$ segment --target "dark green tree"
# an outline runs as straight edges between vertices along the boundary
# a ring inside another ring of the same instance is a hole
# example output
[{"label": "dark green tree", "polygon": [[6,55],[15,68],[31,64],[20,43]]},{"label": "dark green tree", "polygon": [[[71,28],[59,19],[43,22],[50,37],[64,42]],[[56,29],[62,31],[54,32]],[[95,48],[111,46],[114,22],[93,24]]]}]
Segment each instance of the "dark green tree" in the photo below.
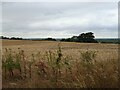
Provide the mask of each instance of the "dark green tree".
[{"label": "dark green tree", "polygon": [[93,38],[95,38],[94,33],[90,32],[86,33],[82,33],[78,36],[74,36],[70,38],[60,40],[63,41],[76,42],[80,42],[93,43],[97,43],[97,41]]},{"label": "dark green tree", "polygon": [[91,42],[96,43],[98,42],[93,38],[95,38],[94,33],[90,32],[86,33],[83,33],[78,36],[78,38],[77,42],[84,42],[93,43]]}]

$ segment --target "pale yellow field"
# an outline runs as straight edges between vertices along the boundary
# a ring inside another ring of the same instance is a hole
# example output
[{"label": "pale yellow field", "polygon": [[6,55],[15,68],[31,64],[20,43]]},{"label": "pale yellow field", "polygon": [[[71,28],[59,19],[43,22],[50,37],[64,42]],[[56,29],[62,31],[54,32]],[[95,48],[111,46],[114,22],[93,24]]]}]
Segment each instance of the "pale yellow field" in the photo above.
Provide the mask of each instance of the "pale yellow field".
[{"label": "pale yellow field", "polygon": [[[35,54],[36,55],[39,51],[40,53],[40,57],[38,56],[35,56],[36,63],[39,57],[39,59],[45,59],[46,61],[45,54],[47,51],[51,51],[53,52],[57,50],[58,50],[58,44],[60,43],[63,57],[64,56],[68,56],[67,60],[68,59],[69,61],[69,59],[73,61],[73,63],[71,63],[71,72],[69,72],[67,74],[65,72],[66,69],[62,66],[61,69],[62,76],[58,80],[60,81],[55,82],[50,79],[54,79],[51,77],[55,77],[53,73],[52,74],[52,70],[51,66],[47,65],[51,68],[48,69],[48,71],[49,75],[48,76],[49,78],[44,80],[37,76],[40,76],[36,74],[36,70],[34,64],[32,67],[32,78],[29,78],[16,81],[14,80],[8,79],[10,78],[6,79],[3,78],[3,86],[4,88],[8,87],[17,88],[25,87],[29,88],[52,87],[75,87],[98,87],[96,88],[105,87],[117,87],[117,81],[118,77],[117,76],[118,72],[117,71],[118,53],[118,45],[116,44],[110,44],[92,43],[82,43],[70,42],[44,41],[40,41],[22,40],[3,40],[2,43],[2,54],[4,54],[6,48],[8,49],[12,49],[12,51],[18,52],[19,48],[22,50],[24,50],[26,59],[27,60],[31,59],[31,54]],[[97,54],[95,59],[98,61],[94,66],[90,66],[90,68],[93,68],[93,71],[89,71],[89,68],[85,66],[79,62],[81,57],[81,52],[84,52],[88,50],[95,51],[96,51]],[[92,76],[90,77],[85,75],[87,75],[88,74]],[[71,74],[69,73],[72,73],[72,77],[71,78]],[[93,72],[93,74],[91,73],[88,72]],[[67,76],[65,77],[65,75],[67,75],[69,76]],[[75,62],[79,61],[78,62],[78,63]],[[64,60],[63,58],[63,60],[62,63]],[[49,76],[50,75],[53,75],[51,76]],[[105,76],[106,78],[103,77]],[[72,79],[72,83],[71,81]]]},{"label": "pale yellow field", "polygon": [[[67,55],[73,55],[73,57],[78,58],[79,58],[80,54],[79,56],[79,52],[81,52],[87,50],[92,50],[97,51],[99,59],[100,60],[105,59],[103,60],[110,59],[117,59],[118,57],[118,45],[116,44],[108,44],[92,43],[84,43],[68,42],[61,42],[62,52]],[[39,51],[43,53],[50,50],[56,50],[58,47],[58,43],[60,42],[48,41],[38,41],[22,40],[3,40],[2,45],[3,50],[4,52],[5,48],[11,48],[13,50],[17,51],[18,49],[19,48],[20,48],[25,51],[27,55],[32,54],[30,53],[35,53]]]}]

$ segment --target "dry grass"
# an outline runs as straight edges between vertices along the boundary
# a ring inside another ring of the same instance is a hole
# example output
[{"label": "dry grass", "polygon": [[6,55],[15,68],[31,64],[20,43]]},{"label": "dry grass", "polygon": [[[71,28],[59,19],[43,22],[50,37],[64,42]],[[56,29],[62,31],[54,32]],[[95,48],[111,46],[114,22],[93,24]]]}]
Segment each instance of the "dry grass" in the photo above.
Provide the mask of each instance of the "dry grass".
[{"label": "dry grass", "polygon": [[[25,88],[43,88],[52,87],[50,88],[56,87],[77,88],[77,87],[81,88],[85,87],[102,88],[107,88],[105,87],[114,88],[119,86],[117,86],[118,80],[118,45],[116,44],[102,44],[94,43],[96,44],[86,43],[65,42],[61,42],[60,46],[57,46],[59,42],[49,41],[35,41],[23,40],[19,41],[9,40],[3,40],[2,46],[3,61],[5,61],[8,53],[11,53],[12,59],[16,61],[16,54],[21,57],[18,58],[20,62],[21,71],[21,75],[20,73],[20,69],[16,68],[13,70],[14,74],[13,76],[11,75],[10,77],[9,73],[10,75],[9,69],[6,74],[5,76],[5,69],[3,66],[3,87],[5,88],[9,87],[9,88],[13,87],[18,88],[26,87]],[[91,59],[92,63],[84,62],[84,59],[89,59],[87,58]],[[8,51],[6,53],[6,47]],[[8,50],[11,49],[11,52]],[[93,64],[93,60],[95,61]],[[88,52],[90,53],[85,53]]]}]

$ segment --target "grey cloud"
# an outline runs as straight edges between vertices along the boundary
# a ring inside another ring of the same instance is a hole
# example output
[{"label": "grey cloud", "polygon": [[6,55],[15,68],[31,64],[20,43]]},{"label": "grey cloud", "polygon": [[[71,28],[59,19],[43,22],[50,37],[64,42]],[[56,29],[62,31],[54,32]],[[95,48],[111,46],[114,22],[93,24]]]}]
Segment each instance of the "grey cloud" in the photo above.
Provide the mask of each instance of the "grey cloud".
[{"label": "grey cloud", "polygon": [[[43,37],[47,36],[58,37],[69,37],[73,35],[77,35],[82,32],[91,31],[97,33],[100,31],[102,31],[100,35],[99,34],[95,34],[99,37],[102,37],[102,34],[104,37],[104,32],[108,32],[106,36],[107,37],[109,37],[110,33],[116,32],[110,37],[116,37],[117,29],[117,3],[103,3],[105,2],[99,3],[84,3],[80,2],[74,3],[64,3],[66,2],[58,3],[35,3],[31,2],[33,3],[3,3],[3,33],[4,35],[13,36],[30,37]],[[27,31],[27,35],[26,33]]]}]

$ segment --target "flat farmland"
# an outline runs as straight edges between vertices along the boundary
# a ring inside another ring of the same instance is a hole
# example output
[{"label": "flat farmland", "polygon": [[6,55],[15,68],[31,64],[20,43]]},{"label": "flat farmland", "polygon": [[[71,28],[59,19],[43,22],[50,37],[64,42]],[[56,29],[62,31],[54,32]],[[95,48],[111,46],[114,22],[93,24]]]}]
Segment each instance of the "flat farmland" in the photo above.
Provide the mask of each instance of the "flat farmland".
[{"label": "flat farmland", "polygon": [[[91,43],[84,43],[68,42],[61,42],[61,49],[62,49],[63,53],[68,54],[66,55],[71,55],[75,56],[76,59],[78,57],[79,59],[79,53],[80,51],[91,50],[98,51],[99,59],[100,61],[100,58],[107,59],[113,59],[111,58],[117,59],[118,57],[118,44],[107,44]],[[35,53],[39,52],[39,51],[43,53],[47,51],[52,50],[52,51],[57,50],[58,46],[58,42],[59,44],[60,42],[52,41],[39,41],[23,40],[3,40],[2,45],[3,50],[4,52],[5,48],[9,48],[16,51],[19,47],[20,48],[26,52],[28,54]],[[77,57],[74,55],[78,55]]]},{"label": "flat farmland", "polygon": [[[2,43],[2,53],[3,59],[2,57],[3,63],[3,88],[11,87],[14,88],[44,88],[42,87],[47,88],[47,87],[51,88],[55,87],[74,88],[80,87],[78,88],[90,87],[96,88],[104,87],[102,88],[109,87],[119,87],[117,86],[118,80],[118,62],[118,45],[116,44],[112,44],[92,43],[83,43],[69,42],[49,41],[42,41],[22,40],[3,40]],[[13,60],[13,62],[18,59],[19,61],[19,68],[15,68],[15,64],[11,67],[7,67],[8,65],[6,62],[9,60]],[[21,57],[17,57],[17,55],[19,56]]]}]

